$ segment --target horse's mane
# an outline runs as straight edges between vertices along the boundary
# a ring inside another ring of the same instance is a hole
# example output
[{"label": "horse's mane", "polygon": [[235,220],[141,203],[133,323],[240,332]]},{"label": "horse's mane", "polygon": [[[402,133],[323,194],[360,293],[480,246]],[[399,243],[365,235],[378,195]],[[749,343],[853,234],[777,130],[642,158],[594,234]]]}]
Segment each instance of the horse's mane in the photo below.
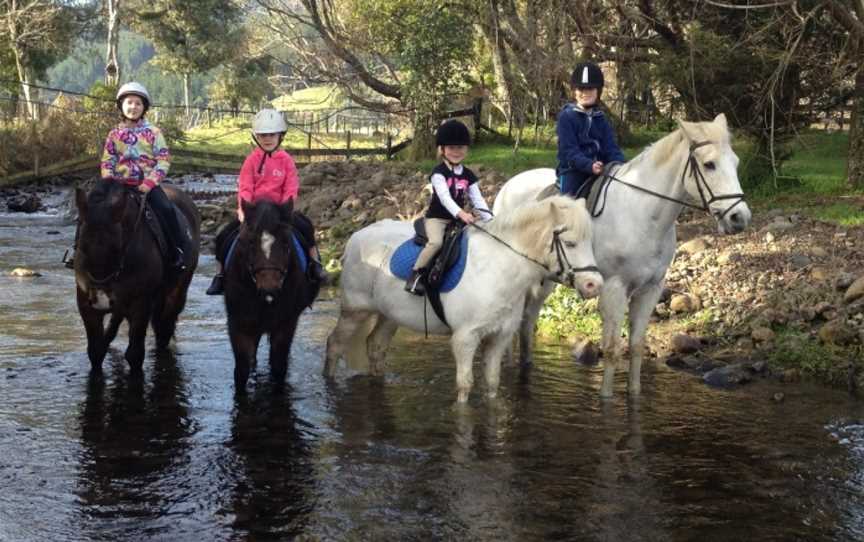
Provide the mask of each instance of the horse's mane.
[{"label": "horse's mane", "polygon": [[[686,139],[683,129],[679,127],[674,131],[648,146],[634,158],[623,165],[618,174],[622,175],[642,162],[650,160],[653,165],[658,168],[675,157],[678,149]],[[728,142],[730,138],[728,130],[725,126],[711,121],[704,122],[686,122],[687,128],[691,137],[696,136],[699,141]]]},{"label": "horse's mane", "polygon": [[113,223],[112,209],[123,190],[129,190],[126,186],[116,182],[99,180],[87,196],[87,210],[86,221],[94,225],[101,225]]},{"label": "horse's mane", "polygon": [[522,247],[533,257],[540,257],[542,252],[547,250],[555,228],[562,225],[580,240],[590,239],[592,234],[591,219],[583,201],[564,196],[555,196],[519,206],[498,215],[491,221],[485,225],[485,229],[498,236],[506,236]]},{"label": "horse's mane", "polygon": [[262,231],[277,232],[282,221],[282,214],[278,205],[268,200],[262,200],[255,203],[254,223],[250,224],[251,230],[255,233],[256,237],[260,235]]}]

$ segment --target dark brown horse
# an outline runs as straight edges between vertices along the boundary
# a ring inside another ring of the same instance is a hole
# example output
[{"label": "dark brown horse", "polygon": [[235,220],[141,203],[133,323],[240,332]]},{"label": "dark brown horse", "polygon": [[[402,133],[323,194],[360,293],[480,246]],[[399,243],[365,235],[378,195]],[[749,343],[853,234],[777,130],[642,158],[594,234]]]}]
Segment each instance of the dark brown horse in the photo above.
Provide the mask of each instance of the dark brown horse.
[{"label": "dark brown horse", "polygon": [[[129,342],[125,355],[132,371],[140,373],[145,353],[145,339],[148,322],[152,325],[158,350],[167,348],[175,330],[177,318],[185,306],[187,290],[198,262],[200,216],[190,197],[169,185],[163,187],[170,200],[177,206],[188,224],[189,241],[186,249],[184,270],[172,270],[163,260],[157,240],[148,227],[142,207],[143,195],[116,182],[100,181],[88,195],[82,189],[76,189],[76,202],[79,213],[80,230],[75,265],[78,308],[87,334],[89,359],[93,370],[100,370],[108,348],[124,318],[129,323]],[[110,319],[106,329],[103,318],[109,314]]]},{"label": "dark brown horse", "polygon": [[[308,279],[301,262],[302,257],[294,243],[293,212],[293,200],[281,205],[262,200],[254,205],[243,202],[245,221],[241,227],[233,253],[225,269],[225,298],[229,335],[235,358],[235,384],[239,392],[245,390],[251,367],[255,367],[257,351],[262,335],[269,335],[271,377],[274,382],[283,383],[287,370],[287,362],[300,314],[313,302],[320,287]],[[224,261],[224,254],[229,248],[223,238],[216,248],[217,255]]]}]

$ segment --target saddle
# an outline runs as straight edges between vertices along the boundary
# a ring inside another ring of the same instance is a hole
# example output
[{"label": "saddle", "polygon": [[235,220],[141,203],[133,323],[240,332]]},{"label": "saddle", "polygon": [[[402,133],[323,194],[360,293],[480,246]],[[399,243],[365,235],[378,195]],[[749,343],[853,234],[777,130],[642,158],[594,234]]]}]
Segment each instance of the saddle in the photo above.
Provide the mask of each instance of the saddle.
[{"label": "saddle", "polygon": [[[589,177],[582,185],[574,196],[575,199],[584,198],[586,201],[586,207],[593,218],[601,215],[605,209],[606,201],[606,193],[610,184],[614,177],[613,173],[621,164],[621,162],[612,162],[605,165],[603,173],[599,175]],[[537,201],[556,195],[560,194],[560,190],[556,183],[546,188],[539,193],[537,197]]]},{"label": "saddle", "polygon": [[[442,248],[430,264],[426,276],[422,279],[426,288],[426,295],[439,319],[447,325],[447,322],[440,299],[440,294],[453,290],[458,284],[461,279],[467,260],[467,235],[463,235],[464,225],[458,221],[452,221],[445,231]],[[395,276],[402,279],[406,279],[410,276],[414,263],[427,240],[422,217],[414,222],[415,237],[406,241],[395,250],[390,260],[390,272]]]},{"label": "saddle", "polygon": [[[147,202],[144,213],[143,220],[156,241],[164,262],[171,262],[175,257],[173,252],[173,248],[168,241],[164,232],[165,227],[162,223],[162,219],[151,207]],[[181,248],[184,254],[184,262],[187,266],[191,265],[192,241],[189,221],[176,205],[172,204],[172,212],[174,212],[181,230]]]}]

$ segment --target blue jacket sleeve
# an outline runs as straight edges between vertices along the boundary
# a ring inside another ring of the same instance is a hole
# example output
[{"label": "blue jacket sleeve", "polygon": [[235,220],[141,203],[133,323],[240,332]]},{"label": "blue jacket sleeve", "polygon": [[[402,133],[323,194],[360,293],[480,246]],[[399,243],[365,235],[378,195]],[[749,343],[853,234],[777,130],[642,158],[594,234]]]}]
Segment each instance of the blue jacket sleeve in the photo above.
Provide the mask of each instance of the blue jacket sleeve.
[{"label": "blue jacket sleeve", "polygon": [[615,139],[614,132],[610,124],[606,121],[605,125],[604,136],[604,140],[602,144],[603,163],[616,162],[625,162],[626,160]]},{"label": "blue jacket sleeve", "polygon": [[575,114],[570,113],[564,109],[559,115],[556,130],[558,138],[558,154],[563,166],[569,169],[590,174],[593,160],[584,154],[579,146],[577,137],[578,125]]}]

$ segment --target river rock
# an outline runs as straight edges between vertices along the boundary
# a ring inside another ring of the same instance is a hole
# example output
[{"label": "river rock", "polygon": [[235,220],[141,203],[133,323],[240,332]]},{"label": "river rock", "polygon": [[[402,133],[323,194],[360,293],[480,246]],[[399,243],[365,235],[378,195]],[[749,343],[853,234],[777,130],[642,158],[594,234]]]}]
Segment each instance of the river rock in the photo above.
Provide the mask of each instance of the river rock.
[{"label": "river rock", "polygon": [[7,207],[9,212],[14,212],[33,213],[39,211],[42,207],[41,199],[36,194],[30,194],[26,195],[22,195],[11,198],[7,202]]},{"label": "river rock", "polygon": [[810,276],[811,280],[819,282],[823,282],[827,280],[829,276],[829,272],[826,268],[819,266],[814,266],[810,272]]},{"label": "river rock", "polygon": [[711,387],[730,388],[752,381],[752,377],[749,371],[741,364],[734,364],[717,368],[707,372],[703,376],[703,381]]},{"label": "river rock", "polygon": [[696,352],[700,350],[703,345],[699,339],[686,334],[676,334],[671,338],[670,347],[673,352],[684,354],[688,354]]},{"label": "river rock", "polygon": [[697,311],[701,308],[701,303],[698,297],[688,294],[677,294],[672,296],[670,303],[670,311],[677,313],[691,313]]},{"label": "river rock", "polygon": [[823,248],[818,246],[813,246],[815,247],[811,247],[810,252],[811,255],[816,258],[826,258],[829,254],[827,250]]},{"label": "river rock", "polygon": [[762,228],[761,231],[774,233],[786,231],[795,227],[792,221],[785,217],[777,217],[767,225]]},{"label": "river rock", "polygon": [[826,323],[819,329],[818,334],[821,341],[826,344],[831,344],[840,346],[844,346],[853,342],[855,338],[855,332],[843,321],[839,319],[835,319]]},{"label": "river rock", "polygon": [[585,365],[596,365],[599,361],[599,351],[593,341],[586,339],[577,343],[572,349],[571,354],[574,360],[575,361]]},{"label": "river rock", "polygon": [[33,270],[25,268],[15,268],[10,272],[10,276],[21,277],[41,277],[41,274]]},{"label": "river rock", "polygon": [[754,342],[761,343],[766,343],[774,340],[776,335],[770,328],[759,326],[761,327],[755,327],[751,332],[751,337]]},{"label": "river rock", "polygon": [[850,303],[864,296],[864,275],[856,279],[847,289],[844,295],[844,302]]},{"label": "river rock", "polygon": [[796,254],[791,256],[790,260],[790,264],[793,269],[801,269],[808,266],[812,263],[810,258],[808,256],[801,254]]}]

